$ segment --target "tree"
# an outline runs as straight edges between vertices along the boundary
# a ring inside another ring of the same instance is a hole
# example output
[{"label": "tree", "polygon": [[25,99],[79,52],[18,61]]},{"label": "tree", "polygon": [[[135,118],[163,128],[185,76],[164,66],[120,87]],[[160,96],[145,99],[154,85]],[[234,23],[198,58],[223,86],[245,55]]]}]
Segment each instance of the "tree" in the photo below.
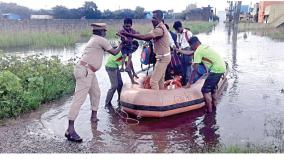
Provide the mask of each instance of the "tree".
[{"label": "tree", "polygon": [[174,18],[174,11],[173,10],[169,10],[166,12],[164,12],[164,18],[166,19],[170,19]]},{"label": "tree", "polygon": [[53,15],[55,19],[69,19],[73,17],[70,17],[69,9],[63,6],[57,6],[52,8],[53,11]]},{"label": "tree", "polygon": [[82,9],[81,7],[84,16],[85,16],[86,19],[97,19],[101,18],[101,11],[99,11],[97,6],[96,3],[92,2],[93,1],[88,1],[87,3],[86,1],[84,5]]},{"label": "tree", "polygon": [[105,19],[113,19],[114,17],[114,13],[108,9],[104,11],[102,15],[102,18]]},{"label": "tree", "polygon": [[20,6],[15,3],[4,3],[0,2],[0,13],[12,13],[17,14],[23,19],[29,19],[32,12],[32,10],[26,7]]},{"label": "tree", "polygon": [[70,18],[75,19],[79,19],[83,17],[83,14],[81,10],[79,9],[70,9],[69,13],[70,17]]},{"label": "tree", "polygon": [[137,19],[143,19],[145,16],[145,11],[144,13],[145,9],[143,7],[137,6],[134,12],[134,18]]},{"label": "tree", "polygon": [[52,10],[47,10],[41,9],[37,11],[33,11],[32,14],[45,15],[52,15]]},{"label": "tree", "polygon": [[118,10],[114,11],[114,18],[117,19],[132,18],[133,20],[134,16],[134,11],[129,9],[121,9],[123,10]]}]

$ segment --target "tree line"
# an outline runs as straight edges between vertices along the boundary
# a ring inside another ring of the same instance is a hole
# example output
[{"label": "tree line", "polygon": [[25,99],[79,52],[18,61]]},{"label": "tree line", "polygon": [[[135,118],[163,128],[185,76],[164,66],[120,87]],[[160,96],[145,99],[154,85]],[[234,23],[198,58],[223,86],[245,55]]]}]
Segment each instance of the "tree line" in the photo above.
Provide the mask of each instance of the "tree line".
[{"label": "tree line", "polygon": [[[142,7],[138,6],[134,10],[128,9],[122,9],[113,11],[109,10],[100,11],[95,3],[91,1],[87,1],[89,2],[85,2],[83,6],[78,8],[68,9],[67,7],[63,6],[56,6],[54,7],[50,10],[40,9],[42,10],[33,10],[29,8],[18,5],[15,3],[6,3],[0,2],[0,13],[1,15],[5,13],[12,13],[17,14],[21,16],[21,19],[29,19],[31,14],[40,15],[52,15],[54,19],[122,19],[126,17],[132,18],[135,19],[144,19],[148,12]],[[173,15],[173,10],[167,10],[169,11],[164,11],[165,15],[165,19],[166,17],[168,19],[173,18],[174,14]]]}]

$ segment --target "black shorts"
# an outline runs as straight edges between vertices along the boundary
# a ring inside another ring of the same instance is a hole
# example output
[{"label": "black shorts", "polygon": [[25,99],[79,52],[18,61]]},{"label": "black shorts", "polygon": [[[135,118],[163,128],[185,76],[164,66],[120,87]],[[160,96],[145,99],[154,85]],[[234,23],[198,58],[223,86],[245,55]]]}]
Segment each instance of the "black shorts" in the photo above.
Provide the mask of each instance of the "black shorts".
[{"label": "black shorts", "polygon": [[212,92],[210,93],[215,93],[218,87],[218,83],[220,80],[223,74],[224,73],[209,73],[208,77],[207,77],[201,90],[203,94],[204,93],[207,93]]},{"label": "black shorts", "polygon": [[127,45],[125,46],[123,46],[121,50],[122,55],[127,55],[128,56],[133,53],[132,46],[130,45],[131,46]]}]

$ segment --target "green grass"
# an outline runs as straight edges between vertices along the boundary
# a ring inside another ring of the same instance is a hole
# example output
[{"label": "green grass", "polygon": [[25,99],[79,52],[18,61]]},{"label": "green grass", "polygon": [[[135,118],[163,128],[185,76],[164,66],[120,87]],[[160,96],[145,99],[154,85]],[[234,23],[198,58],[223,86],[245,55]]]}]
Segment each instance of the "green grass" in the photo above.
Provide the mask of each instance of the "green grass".
[{"label": "green grass", "polygon": [[76,43],[79,39],[79,36],[75,33],[71,33],[65,34],[54,32],[29,32],[23,31],[25,32],[2,32],[0,38],[0,48],[2,49],[6,49],[18,47],[18,48],[25,47],[36,48],[57,47],[62,47],[72,45]]},{"label": "green grass", "polygon": [[[21,31],[21,30],[5,32],[0,32],[0,50],[6,50],[14,48],[30,48],[32,49],[54,47],[57,48],[74,45],[74,44],[82,39],[82,38],[87,39],[93,34],[90,28],[88,28],[81,30],[68,30],[68,32],[62,33],[59,28],[58,30],[53,28],[52,31],[32,31],[28,30]],[[206,32],[210,31],[214,27],[215,23],[205,22],[190,22],[184,21],[184,28],[190,28],[194,35],[202,32]],[[115,34],[120,30],[122,26],[122,22],[120,23],[113,23],[108,25],[108,29],[106,38],[111,39],[119,38]],[[145,23],[139,22],[139,21],[133,24],[133,28],[143,34],[149,32],[153,28],[150,20]],[[173,22],[167,24],[172,28]]]},{"label": "green grass", "polygon": [[243,146],[233,145],[220,148],[218,151],[215,152],[222,153],[282,153],[284,152],[283,147],[284,149],[283,145],[281,149],[281,146],[280,148],[276,146],[272,146],[254,145],[249,144],[245,146]]},{"label": "green grass", "polygon": [[259,23],[240,23],[239,26],[239,32],[250,31],[269,37],[273,39],[277,39],[284,40],[284,29],[282,28],[275,28],[269,24]]},{"label": "green grass", "polygon": [[282,145],[280,140],[278,144],[272,144],[274,143],[259,145],[260,144],[247,143],[239,145],[224,145],[220,144],[214,145],[201,145],[197,147],[193,147],[189,152],[198,153],[283,153],[284,151],[284,143],[282,143]]},{"label": "green grass", "polygon": [[273,39],[277,39],[284,40],[284,32],[282,31],[276,31],[278,30],[275,31],[267,32],[267,36],[272,38]]},{"label": "green grass", "polygon": [[239,23],[239,26],[238,27],[239,31],[247,31],[262,30],[269,30],[274,28],[271,26],[271,25],[263,23]]},{"label": "green grass", "polygon": [[[209,22],[201,22],[203,21],[196,22],[192,22],[184,21],[183,24],[184,28],[189,28],[193,34],[199,34],[197,33],[207,32],[211,31],[216,24],[217,23]],[[150,21],[147,23],[143,24],[139,23],[133,24],[133,28],[140,33],[143,34],[150,32],[153,28],[153,27]],[[107,35],[106,37],[110,39],[117,38],[117,36],[115,35],[119,29],[121,29],[122,24],[114,24],[109,26],[108,27]],[[81,33],[81,36],[88,37],[92,36],[91,35],[91,32],[87,30],[86,30]],[[167,23],[170,27],[173,32],[175,30],[172,28],[173,24],[172,21],[171,23]]]},{"label": "green grass", "polygon": [[186,28],[190,28],[191,32],[194,34],[198,34],[203,32],[207,32],[211,31],[216,24],[217,23],[209,22],[186,22],[183,24],[185,27]]}]

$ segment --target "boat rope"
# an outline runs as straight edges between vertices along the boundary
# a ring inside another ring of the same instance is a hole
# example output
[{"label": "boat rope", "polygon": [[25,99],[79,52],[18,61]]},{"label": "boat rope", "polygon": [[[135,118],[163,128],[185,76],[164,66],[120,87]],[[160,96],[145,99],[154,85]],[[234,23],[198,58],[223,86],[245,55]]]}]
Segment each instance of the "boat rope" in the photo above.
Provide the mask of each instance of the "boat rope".
[{"label": "boat rope", "polygon": [[125,121],[124,123],[128,125],[137,125],[141,122],[139,120],[129,117],[128,113],[124,111],[124,110],[119,107],[120,108],[115,109],[115,111],[121,118],[125,120]]}]

